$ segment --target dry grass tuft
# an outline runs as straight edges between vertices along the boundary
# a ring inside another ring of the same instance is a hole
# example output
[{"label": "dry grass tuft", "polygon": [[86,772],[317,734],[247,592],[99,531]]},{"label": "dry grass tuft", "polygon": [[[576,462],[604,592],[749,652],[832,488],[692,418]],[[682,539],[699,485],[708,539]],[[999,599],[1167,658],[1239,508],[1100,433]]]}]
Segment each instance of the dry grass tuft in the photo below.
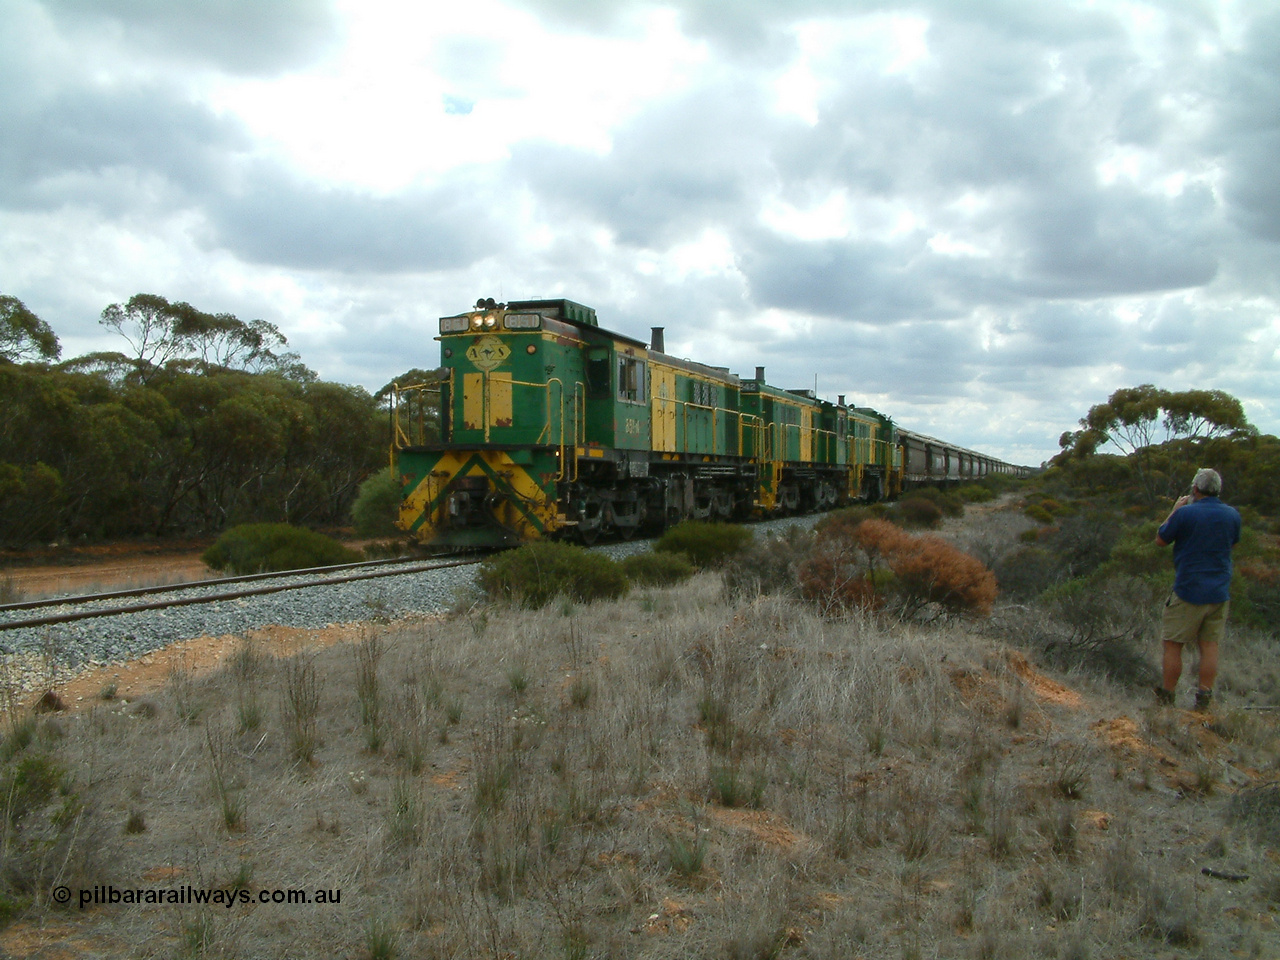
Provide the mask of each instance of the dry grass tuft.
[{"label": "dry grass tuft", "polygon": [[[470,607],[448,619],[368,625],[353,643],[277,660],[244,641],[221,674],[179,677],[147,708],[115,699],[47,721],[11,718],[0,744],[0,796],[34,797],[23,816],[0,810],[6,844],[61,851],[82,876],[127,887],[192,885],[257,893],[279,889],[342,891],[338,904],[261,904],[209,912],[103,908],[74,915],[79,937],[105,955],[113,943],[158,943],[150,955],[657,958],[680,956],[783,958],[1222,956],[1267,943],[1280,885],[1271,859],[1280,825],[1275,786],[1252,778],[1278,731],[1267,713],[1195,721],[1178,711],[1143,712],[1145,700],[1103,680],[1055,674],[964,621],[921,625],[852,608],[842,613],[758,589],[727,590],[714,573],[670,588],[650,588],[622,600],[522,610],[500,605]],[[52,924],[40,895],[63,862],[48,856],[0,901],[0,911]],[[95,823],[92,863],[78,834],[60,832],[61,784],[86,804],[80,824]],[[1199,873],[1205,860],[1258,881],[1232,885]],[[0,930],[0,952],[21,957],[16,936]],[[46,757],[23,775],[22,761]]]}]

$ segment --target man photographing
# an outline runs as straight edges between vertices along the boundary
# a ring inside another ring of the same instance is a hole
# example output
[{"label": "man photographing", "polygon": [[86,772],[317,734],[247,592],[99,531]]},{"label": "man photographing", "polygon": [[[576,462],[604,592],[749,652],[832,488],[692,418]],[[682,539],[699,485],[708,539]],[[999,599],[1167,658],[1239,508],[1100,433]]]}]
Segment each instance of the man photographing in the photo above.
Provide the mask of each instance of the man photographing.
[{"label": "man photographing", "polygon": [[1179,498],[1154,538],[1159,546],[1174,545],[1175,585],[1162,614],[1163,684],[1155,689],[1159,703],[1173,704],[1175,690],[1182,673],[1182,653],[1184,645],[1195,642],[1199,651],[1198,684],[1195,700],[1195,710],[1209,710],[1218,662],[1218,645],[1224,634],[1232,572],[1232,548],[1240,539],[1241,519],[1237,510],[1219,501],[1222,483],[1219,473],[1203,467],[1196,473],[1190,494]]}]

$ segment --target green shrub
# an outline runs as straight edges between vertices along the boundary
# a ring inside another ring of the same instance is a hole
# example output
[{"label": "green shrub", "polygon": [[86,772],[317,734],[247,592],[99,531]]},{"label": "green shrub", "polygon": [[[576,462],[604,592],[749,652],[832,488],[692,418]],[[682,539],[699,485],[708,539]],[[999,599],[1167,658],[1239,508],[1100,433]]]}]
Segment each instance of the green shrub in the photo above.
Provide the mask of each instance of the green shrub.
[{"label": "green shrub", "polygon": [[912,490],[911,498],[918,498],[927,500],[936,505],[944,516],[954,518],[962,516],[964,511],[964,501],[957,495],[935,487],[924,486]]},{"label": "green shrub", "polygon": [[1042,524],[1048,525],[1054,523],[1054,516],[1050,511],[1040,504],[1033,504],[1025,509],[1025,514],[1030,518]]},{"label": "green shrub", "polygon": [[693,566],[682,553],[657,553],[650,551],[626,557],[621,563],[624,574],[632,583],[645,586],[670,586],[686,580],[696,572]]},{"label": "green shrub", "polygon": [[103,844],[95,814],[84,804],[65,766],[53,755],[35,750],[23,750],[0,765],[0,795],[3,799],[0,827],[4,852],[4,869],[0,873],[0,924],[24,910],[53,883],[76,885],[95,882],[98,852]]},{"label": "green shrub", "polygon": [[389,467],[372,475],[361,483],[351,510],[351,517],[358,536],[374,538],[394,537],[402,533],[396,526],[401,499],[401,486]]},{"label": "green shrub", "polygon": [[11,824],[15,825],[31,813],[47,806],[60,789],[67,793],[65,772],[52,757],[42,754],[25,754],[6,769],[0,782],[5,799],[5,810]]},{"label": "green shrub", "polygon": [[1032,600],[1061,580],[1064,575],[1062,561],[1054,552],[1037,545],[1021,546],[1002,557],[993,570],[996,576],[1001,593],[1012,599],[1023,601]]},{"label": "green shrub", "polygon": [[685,554],[696,569],[719,568],[742,551],[753,541],[753,533],[743,526],[723,523],[698,521],[685,521],[666,531],[653,547],[656,552]]},{"label": "green shrub", "polygon": [[958,487],[953,494],[966,504],[988,502],[995,499],[997,494],[991,487],[980,483],[972,483]]},{"label": "green shrub", "polygon": [[897,510],[905,526],[918,528],[935,529],[941,525],[943,517],[942,509],[930,499],[914,495],[900,502],[897,506]]},{"label": "green shrub", "polygon": [[1271,632],[1280,631],[1280,570],[1257,561],[1247,561],[1238,567],[1237,574],[1232,583],[1231,606],[1231,619]]},{"label": "green shrub", "polygon": [[298,569],[360,561],[361,556],[332,539],[316,532],[286,524],[247,524],[228,529],[202,556],[202,561],[212,569],[240,574]]},{"label": "green shrub", "polygon": [[1044,652],[1051,663],[1064,669],[1081,668],[1110,677],[1117,682],[1137,688],[1150,686],[1158,678],[1149,658],[1150,643],[1159,623],[1159,603],[1167,595],[1172,578],[1131,576],[1109,562],[1089,576],[1064,582],[1050,588],[1042,595],[1041,602],[1049,620],[1059,628],[1043,640]]},{"label": "green shrub", "polygon": [[1155,521],[1151,521],[1124,530],[1112,546],[1108,560],[1098,568],[1118,571],[1128,575],[1167,579],[1171,586],[1173,574],[1172,551],[1154,543],[1158,525]]},{"label": "green shrub", "polygon": [[539,608],[558,596],[581,602],[619,598],[627,593],[630,585],[621,565],[606,556],[572,545],[541,540],[491,557],[482,564],[479,575],[481,586],[491,598],[513,601],[530,608]]}]

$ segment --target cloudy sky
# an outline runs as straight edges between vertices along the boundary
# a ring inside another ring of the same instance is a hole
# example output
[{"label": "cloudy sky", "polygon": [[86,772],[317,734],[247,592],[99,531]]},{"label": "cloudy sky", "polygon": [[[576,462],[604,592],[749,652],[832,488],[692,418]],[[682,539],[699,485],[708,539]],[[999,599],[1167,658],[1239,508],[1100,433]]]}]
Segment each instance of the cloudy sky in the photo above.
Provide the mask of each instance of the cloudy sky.
[{"label": "cloudy sky", "polygon": [[1237,394],[1260,429],[1280,433],[1280,11],[1275,1],[869,0],[484,0],[0,0],[0,292],[17,296],[56,329],[67,356],[120,346],[96,322],[104,306],[143,291],[277,324],[321,377],[376,388],[406,368],[438,363],[435,318],[463,310],[479,298],[569,297],[597,308],[603,325],[646,340],[651,325],[666,326],[668,351],[747,374],[765,364],[770,382],[873,405],[905,425],[1024,463],[1040,463],[1087,408],[1121,386],[1214,387]]}]

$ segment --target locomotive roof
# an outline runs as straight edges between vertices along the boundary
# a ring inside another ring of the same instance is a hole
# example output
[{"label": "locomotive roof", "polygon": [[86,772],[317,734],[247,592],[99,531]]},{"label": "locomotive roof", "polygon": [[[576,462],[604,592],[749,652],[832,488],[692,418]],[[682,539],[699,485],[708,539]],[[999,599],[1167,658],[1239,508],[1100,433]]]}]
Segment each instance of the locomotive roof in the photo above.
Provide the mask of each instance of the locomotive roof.
[{"label": "locomotive roof", "polygon": [[677,357],[649,348],[648,353],[650,359],[690,372],[697,373],[712,379],[718,379],[732,386],[740,386],[740,377],[730,372],[728,367],[716,367]]},{"label": "locomotive roof", "polygon": [[506,304],[507,310],[538,313],[545,318],[559,320],[586,331],[595,332],[639,346],[647,347],[647,342],[601,327],[598,323],[595,309],[567,299],[537,300],[511,301]]}]

